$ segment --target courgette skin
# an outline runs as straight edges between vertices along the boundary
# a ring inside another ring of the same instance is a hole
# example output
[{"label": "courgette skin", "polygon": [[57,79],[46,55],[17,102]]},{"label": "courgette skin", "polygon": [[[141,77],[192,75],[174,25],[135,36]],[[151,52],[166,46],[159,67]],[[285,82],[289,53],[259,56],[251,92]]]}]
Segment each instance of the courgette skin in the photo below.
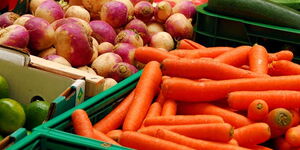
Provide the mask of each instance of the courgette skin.
[{"label": "courgette skin", "polygon": [[300,0],[270,0],[270,1],[280,4],[287,6],[294,9],[299,10],[300,8]]},{"label": "courgette skin", "polygon": [[268,0],[209,0],[208,5],[206,8],[208,11],[212,11],[220,14],[249,20],[262,23],[280,26],[293,28],[298,29],[300,29],[300,12],[296,10],[283,5],[277,4]]}]

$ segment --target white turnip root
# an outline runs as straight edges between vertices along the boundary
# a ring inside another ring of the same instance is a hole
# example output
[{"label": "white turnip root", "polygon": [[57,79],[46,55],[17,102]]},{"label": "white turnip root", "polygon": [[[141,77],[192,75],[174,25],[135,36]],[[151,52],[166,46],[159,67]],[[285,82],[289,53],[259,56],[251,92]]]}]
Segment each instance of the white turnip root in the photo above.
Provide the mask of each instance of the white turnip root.
[{"label": "white turnip root", "polygon": [[96,39],[92,37],[93,52],[93,53],[90,63],[91,63],[97,58],[99,53],[98,52],[98,47],[99,45]]},{"label": "white turnip root", "polygon": [[163,23],[168,19],[168,17],[172,15],[172,7],[170,3],[165,1],[162,1],[160,2],[156,5],[154,13],[155,19],[157,21]]},{"label": "white turnip root", "polygon": [[154,15],[154,8],[150,2],[146,1],[141,1],[137,3],[134,7],[134,11],[135,17],[143,21],[144,22],[149,22],[152,18]]},{"label": "white turnip root", "polygon": [[48,48],[52,46],[55,41],[54,35],[54,31],[52,27],[47,21],[43,19],[38,17],[33,17],[35,18],[32,18],[27,21],[26,22],[24,26],[29,32],[30,39],[29,42],[29,48],[33,50],[43,50]]},{"label": "white turnip root", "polygon": [[180,13],[184,15],[185,15],[186,18],[192,18],[194,17],[196,13],[196,9],[195,6],[192,1],[187,0],[183,0],[185,1],[182,1],[176,4],[173,8],[173,12],[176,13]]},{"label": "white turnip root", "polygon": [[103,80],[105,80],[102,87],[102,91],[104,91],[112,87],[118,83],[113,79],[111,78],[106,78]]},{"label": "white turnip root", "polygon": [[166,49],[168,51],[173,49],[174,47],[174,41],[172,37],[169,33],[165,32],[159,32],[157,33],[152,36],[150,45],[151,47],[160,48]]},{"label": "white turnip root", "polygon": [[79,18],[87,22],[90,22],[90,15],[88,11],[84,8],[80,6],[72,6],[68,8],[65,14],[65,16],[66,18],[71,17]]},{"label": "white turnip root", "polygon": [[105,21],[106,22],[112,26],[112,27],[117,28],[122,26],[126,24],[128,20],[128,11],[127,7],[124,3],[116,1],[111,1],[106,3],[102,6],[100,14],[101,20]]},{"label": "white turnip root", "polygon": [[107,23],[103,21],[97,20],[95,20],[90,22],[90,26],[92,29],[93,30],[92,35],[99,43],[105,42],[109,42],[113,44],[114,44],[114,40],[116,37],[116,33],[112,26]]},{"label": "white turnip root", "polygon": [[26,14],[24,15],[23,15],[16,19],[14,23],[12,24],[16,24],[19,25],[24,26],[26,22],[27,21],[35,16],[31,15],[32,14]]},{"label": "white turnip root", "polygon": [[96,17],[99,17],[99,12],[100,12],[102,7],[106,2],[110,2],[112,0],[82,0],[82,3],[85,9],[86,9],[90,12],[91,16],[91,18],[98,19],[100,19]]},{"label": "white turnip root", "polygon": [[150,41],[150,37],[148,33],[147,25],[142,21],[138,19],[135,19],[131,21],[126,25],[125,29],[129,29],[133,30],[139,34],[142,38],[143,40],[143,44],[148,44]]},{"label": "white turnip root", "polygon": [[122,2],[126,5],[128,12],[128,16],[129,18],[134,16],[134,7],[131,1],[129,0],[115,0],[121,2]]},{"label": "white turnip root", "polygon": [[112,43],[106,42],[104,42],[100,44],[99,43],[98,50],[99,55],[109,52],[113,52],[114,45],[110,44]]},{"label": "white turnip root", "polygon": [[56,29],[55,33],[55,37],[56,41],[54,45],[57,51],[57,54],[64,57],[65,58],[70,62],[72,66],[77,67],[83,66],[89,64],[92,57],[93,51],[92,39],[91,38],[84,30],[81,26],[75,23],[68,23],[63,25]]},{"label": "white turnip root", "polygon": [[147,25],[148,32],[151,38],[154,34],[155,34],[159,32],[163,32],[164,30],[164,29],[163,25],[157,22],[152,22]]},{"label": "white turnip root", "polygon": [[50,48],[49,48],[40,52],[38,55],[38,56],[43,58],[49,55],[55,55],[56,53],[56,49],[52,47]]},{"label": "white turnip root", "polygon": [[127,43],[131,44],[136,47],[140,47],[143,46],[143,40],[140,35],[132,30],[124,30],[120,32],[117,36],[115,40],[115,43]]},{"label": "white turnip root", "polygon": [[56,20],[60,19],[64,17],[64,12],[62,8],[58,3],[54,1],[48,0],[49,1],[45,1],[38,6],[34,14],[34,16],[42,18],[46,20],[50,23],[54,22]]},{"label": "white turnip root", "polygon": [[113,66],[118,63],[121,62],[122,62],[122,58],[118,55],[114,53],[105,53],[97,57],[94,61],[91,66],[97,73],[99,75],[104,77],[108,77],[108,76],[112,70]]},{"label": "white turnip root", "polygon": [[114,50],[113,52],[117,54],[122,57],[123,62],[125,62],[133,65],[134,63],[134,56],[136,47],[128,43],[119,43],[115,45]]},{"label": "white turnip root", "polygon": [[27,30],[22,26],[18,25],[11,25],[7,27],[6,28],[0,29],[0,45],[4,45],[19,48],[26,48],[28,44],[29,40],[29,34]]},{"label": "white turnip root", "polygon": [[68,17],[70,18],[65,18],[57,20],[52,23],[51,24],[51,25],[53,28],[55,30],[62,25],[68,23],[76,23],[82,27],[88,35],[91,35],[92,33],[92,29],[89,24],[85,21],[81,19],[73,17]]},{"label": "white turnip root", "polygon": [[35,10],[36,12],[37,7],[41,5],[44,1],[54,1],[52,0],[31,0],[30,3],[30,10],[33,15],[34,15]]},{"label": "white turnip root", "polygon": [[44,58],[44,59],[58,63],[62,64],[63,65],[70,66],[71,68],[71,64],[63,57],[58,55],[49,55],[45,57]]},{"label": "white turnip root", "polygon": [[13,12],[7,12],[0,15],[0,28],[4,28],[9,26],[13,24],[15,20],[19,18],[20,16],[17,14]]},{"label": "white turnip root", "polygon": [[85,66],[81,66],[83,67],[76,68],[78,69],[86,72],[94,75],[98,75],[97,74],[91,67]]},{"label": "white turnip root", "polygon": [[120,63],[115,64],[113,67],[111,72],[109,76],[118,82],[121,81],[137,72],[138,70],[132,65],[124,62],[120,62]]},{"label": "white turnip root", "polygon": [[167,32],[176,40],[187,39],[191,39],[193,34],[193,27],[191,23],[183,14],[179,13],[175,13],[169,17],[165,23],[165,27]]}]

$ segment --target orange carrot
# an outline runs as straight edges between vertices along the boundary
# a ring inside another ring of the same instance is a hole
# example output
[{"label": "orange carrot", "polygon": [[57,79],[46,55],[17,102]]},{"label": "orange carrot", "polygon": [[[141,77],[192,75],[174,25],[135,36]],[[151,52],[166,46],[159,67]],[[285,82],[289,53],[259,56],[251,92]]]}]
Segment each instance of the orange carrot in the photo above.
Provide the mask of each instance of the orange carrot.
[{"label": "orange carrot", "polygon": [[94,136],[93,137],[94,139],[109,143],[117,145],[121,145],[115,141],[102,132],[99,131],[95,129],[93,129]]},{"label": "orange carrot", "polygon": [[187,39],[183,39],[179,41],[177,45],[177,49],[186,49],[190,50],[202,48],[204,48],[206,47],[202,45],[191,40]]},{"label": "orange carrot", "polygon": [[249,119],[256,121],[263,121],[266,117],[268,115],[269,109],[268,105],[265,101],[260,99],[257,99],[253,101],[249,104],[248,111],[248,113],[247,114]]},{"label": "orange carrot", "polygon": [[162,116],[165,116],[176,115],[177,105],[177,103],[173,100],[167,99],[169,100],[166,100],[163,106],[161,113]]},{"label": "orange carrot", "polygon": [[292,115],[287,109],[281,108],[276,108],[269,112],[269,113],[266,119],[266,123],[273,129],[277,129],[282,130],[282,131],[291,127],[292,123]]},{"label": "orange carrot", "polygon": [[299,147],[300,145],[300,125],[299,125],[295,127],[293,127],[288,129],[285,135],[285,140],[290,144],[295,147]]},{"label": "orange carrot", "polygon": [[146,116],[146,118],[160,116],[162,108],[160,103],[159,102],[155,102],[152,104],[151,105],[148,112]]},{"label": "orange carrot", "polygon": [[258,145],[254,145],[246,147],[249,148],[253,150],[274,150],[272,149],[264,146]]},{"label": "orange carrot", "polygon": [[268,124],[264,123],[254,123],[249,125],[248,125],[234,130],[234,134],[233,138],[238,141],[239,145],[244,146],[254,145],[262,143],[270,139],[271,135],[270,128]]},{"label": "orange carrot", "polygon": [[119,130],[112,130],[110,131],[106,134],[107,136],[115,141],[119,141],[121,135],[123,131],[118,129]]},{"label": "orange carrot", "polygon": [[114,130],[120,127],[122,124],[128,111],[129,107],[133,100],[135,92],[133,90],[117,107],[102,119],[92,127],[96,128],[95,129],[104,133],[106,133],[111,130]]},{"label": "orange carrot", "polygon": [[300,73],[300,65],[292,62],[290,61],[285,60],[281,60],[279,61],[273,61],[269,66],[269,74],[273,76],[292,75],[299,75]]},{"label": "orange carrot", "polygon": [[74,131],[77,135],[84,136],[90,138],[94,138],[93,127],[91,122],[89,118],[87,113],[83,110],[82,109],[78,109],[73,112],[71,118],[72,116],[72,121],[74,129]]},{"label": "orange carrot", "polygon": [[[160,92],[156,100],[156,102],[160,103],[161,106],[164,104],[165,100],[161,90],[160,91]],[[164,80],[163,78],[162,80]]]},{"label": "orange carrot", "polygon": [[202,150],[250,150],[248,149],[237,146],[224,143],[220,143],[216,142],[201,140],[192,138],[176,133],[168,130],[162,129],[158,129],[156,134],[155,135],[156,137],[176,143],[188,146],[197,149]]},{"label": "orange carrot", "polygon": [[162,80],[172,78],[168,76],[163,75],[165,76],[162,76]]},{"label": "orange carrot", "polygon": [[150,117],[145,119],[144,124],[145,126],[160,125],[177,125],[194,124],[199,124],[218,123],[224,123],[223,119],[221,117],[214,115],[176,115],[174,116],[164,116]]},{"label": "orange carrot", "polygon": [[212,101],[222,99],[227,97],[228,93],[236,91],[252,91],[275,90],[300,90],[299,82],[300,80],[300,75],[296,75],[292,76],[285,76],[264,78],[242,79],[237,79],[217,81],[203,82],[198,82],[186,79],[178,78],[172,78],[163,80],[162,89],[163,95],[168,99],[173,99],[177,101],[181,100],[182,101]]},{"label": "orange carrot", "polygon": [[267,74],[268,72],[268,54],[267,50],[263,46],[255,44],[249,52],[249,63],[250,71],[254,71],[252,72]]},{"label": "orange carrot", "polygon": [[300,121],[300,116],[299,112],[295,109],[290,109],[289,112],[291,112],[292,116],[292,125],[293,127],[299,125]]},{"label": "orange carrot", "polygon": [[161,128],[169,130],[186,136],[193,138],[208,140],[213,141],[223,142],[227,142],[231,140],[233,135],[233,128],[230,124],[226,123],[212,123],[208,124],[202,124],[182,125],[162,126],[149,126],[141,129],[137,131],[144,134],[152,135],[153,136],[156,132],[157,130]]},{"label": "orange carrot", "polygon": [[271,63],[273,61],[284,60],[291,61],[293,58],[294,57],[292,52],[288,50],[284,50],[274,53],[272,53],[268,55],[268,62]]},{"label": "orange carrot", "polygon": [[162,63],[162,70],[165,75],[173,76],[178,77],[182,77],[192,79],[206,78],[218,80],[228,79],[245,78],[247,78],[268,77],[268,75],[259,74],[255,73],[228,65],[211,60],[205,59],[185,59],[181,58],[183,59],[165,59]]},{"label": "orange carrot", "polygon": [[247,110],[247,109],[251,102],[252,102],[257,99],[263,99],[267,104],[270,109],[279,108],[299,108],[300,106],[300,93],[299,91],[279,90],[272,90],[268,91],[241,91],[231,92],[228,97],[228,102],[229,106],[235,109],[240,110]]},{"label": "orange carrot", "polygon": [[233,138],[228,142],[227,143],[231,145],[239,146],[238,142],[234,139]]},{"label": "orange carrot", "polygon": [[239,68],[246,70],[250,70],[250,67],[247,65],[243,65]]},{"label": "orange carrot", "polygon": [[180,49],[174,50],[169,52],[169,53],[177,56],[183,58],[201,58],[205,57],[214,58],[220,55],[233,49],[234,48],[228,47],[212,47],[208,48],[196,49],[192,51]]},{"label": "orange carrot", "polygon": [[123,132],[120,138],[119,143],[123,146],[129,147],[134,149],[143,150],[191,150],[193,149],[186,146],[178,144],[168,141],[146,135],[139,133],[130,131],[126,131],[124,132]]},{"label": "orange carrot", "polygon": [[200,78],[202,79],[195,79],[194,81],[200,82],[204,82],[215,81],[210,79],[204,78]]},{"label": "orange carrot", "polygon": [[158,90],[162,78],[162,74],[160,69],[160,65],[158,62],[152,61],[147,64],[146,65],[140,78],[140,79],[137,84],[135,91],[135,95],[133,100],[130,106],[127,114],[124,121],[123,126],[123,130],[126,131],[135,131],[140,128],[145,117],[147,113],[152,101]]},{"label": "orange carrot", "polygon": [[141,62],[142,63],[147,63],[151,61],[156,61],[160,62],[167,58],[178,58],[178,57],[174,55],[169,53],[166,51],[160,50],[156,48],[150,47],[138,47],[140,48],[136,48],[135,52],[135,56],[134,56],[136,60]]},{"label": "orange carrot", "polygon": [[234,66],[239,67],[248,63],[248,54],[251,48],[250,46],[240,46],[230,51],[226,52],[221,55],[220,55],[214,59],[216,61],[227,64]]},{"label": "orange carrot", "polygon": [[247,118],[244,116],[233,112],[211,104],[205,103],[178,103],[178,114],[191,115],[199,114],[216,115],[222,117],[224,121],[228,123],[237,128],[251,124],[251,121]]},{"label": "orange carrot", "polygon": [[275,141],[275,145],[276,149],[281,150],[292,150],[292,146],[282,137],[278,137]]}]

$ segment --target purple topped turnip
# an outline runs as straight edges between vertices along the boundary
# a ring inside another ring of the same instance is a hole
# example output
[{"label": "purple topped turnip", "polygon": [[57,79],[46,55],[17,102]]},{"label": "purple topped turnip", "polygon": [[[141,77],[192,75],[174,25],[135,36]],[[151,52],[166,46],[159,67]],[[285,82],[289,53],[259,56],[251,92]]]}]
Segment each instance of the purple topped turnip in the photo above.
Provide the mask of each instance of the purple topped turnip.
[{"label": "purple topped turnip", "polygon": [[84,8],[79,6],[73,6],[69,7],[66,11],[65,16],[66,18],[70,17],[74,17],[79,18],[87,22],[90,22],[90,15],[88,11]]},{"label": "purple topped turnip", "polygon": [[87,66],[83,66],[78,68],[76,69],[78,69],[91,74],[96,75],[98,74],[91,68]]},{"label": "purple topped turnip", "polygon": [[58,63],[63,65],[70,66],[71,68],[71,64],[63,57],[58,55],[47,55],[49,56],[45,56],[44,59]]},{"label": "purple topped turnip", "polygon": [[157,33],[152,36],[150,46],[153,47],[158,48],[162,48],[168,51],[173,49],[174,47],[174,42],[172,37],[169,33],[165,32],[159,32]]},{"label": "purple topped turnip", "polygon": [[127,43],[131,44],[136,47],[140,47],[143,46],[143,41],[140,35],[132,30],[124,30],[120,32],[117,36],[115,40],[115,43]]},{"label": "purple topped turnip", "polygon": [[14,21],[16,22],[12,23],[15,24],[19,25],[24,26],[26,22],[27,21],[35,16],[31,15],[32,14],[26,14],[24,15],[23,15]]},{"label": "purple topped turnip", "polygon": [[118,82],[121,81],[126,78],[132,75],[138,71],[133,65],[123,62],[122,62],[115,64],[113,67],[111,72],[109,76],[114,79]]},{"label": "purple topped turnip", "polygon": [[59,27],[64,24],[71,23],[75,23],[81,26],[89,36],[90,35],[92,34],[92,29],[89,24],[85,21],[81,19],[73,17],[68,17],[70,18],[65,18],[57,20],[52,23],[51,24],[51,25],[55,31],[58,27]]},{"label": "purple topped turnip", "polygon": [[99,44],[98,48],[98,52],[100,55],[104,53],[111,52],[113,52],[114,45],[110,44],[112,43],[106,42],[102,42],[104,43]]},{"label": "purple topped turnip", "polygon": [[129,0],[115,0],[123,3],[127,6],[128,13],[128,17],[130,18],[133,18],[134,14],[134,7],[131,1]]},{"label": "purple topped turnip", "polygon": [[31,0],[30,3],[30,10],[33,15],[34,15],[35,10],[36,12],[37,7],[41,5],[44,1],[54,1],[52,0]]},{"label": "purple topped turnip", "polygon": [[124,3],[116,1],[111,1],[106,3],[102,6],[100,14],[101,20],[105,21],[106,22],[112,26],[112,27],[117,28],[122,26],[126,24],[128,20],[128,11],[127,7]]},{"label": "purple topped turnip", "polygon": [[38,56],[43,58],[49,55],[55,55],[56,53],[56,49],[52,47],[50,48],[49,48],[40,52],[38,55]]},{"label": "purple topped turnip", "polygon": [[93,53],[90,63],[91,63],[97,58],[99,53],[98,52],[98,47],[99,45],[96,39],[92,37],[91,36],[92,40],[93,49]]},{"label": "purple topped turnip", "polygon": [[113,44],[114,44],[114,40],[116,37],[116,33],[113,28],[112,26],[107,23],[103,21],[95,20],[90,22],[90,26],[92,29],[93,30],[92,35],[99,43],[105,42],[109,42]]},{"label": "purple topped turnip", "polygon": [[149,22],[152,18],[154,15],[154,9],[151,3],[147,1],[141,1],[137,3],[134,7],[134,11],[135,17],[143,21],[144,22]]},{"label": "purple topped turnip", "polygon": [[113,66],[118,63],[121,62],[122,62],[122,58],[118,55],[114,53],[105,53],[97,57],[94,61],[91,66],[97,73],[99,75],[104,77],[108,77],[108,76],[112,70]]},{"label": "purple topped turnip", "polygon": [[85,9],[86,9],[90,12],[92,20],[97,19],[101,19],[97,17],[99,17],[99,12],[100,12],[102,7],[106,2],[110,2],[112,0],[81,0],[82,3]]},{"label": "purple topped turnip", "polygon": [[187,0],[183,0],[185,1],[182,1],[176,4],[173,8],[173,12],[176,13],[180,13],[184,15],[185,15],[186,18],[193,18],[196,13],[196,9],[195,6],[192,1]]},{"label": "purple topped turnip", "polygon": [[172,15],[172,7],[170,3],[165,1],[162,1],[160,2],[156,5],[154,14],[155,18],[155,20],[160,22],[163,23],[168,19],[168,17]]},{"label": "purple topped turnip", "polygon": [[56,41],[54,45],[57,50],[57,54],[64,57],[65,58],[70,62],[72,66],[77,67],[87,65],[90,63],[93,53],[93,49],[92,40],[90,36],[86,33],[85,32],[83,28],[79,25],[75,23],[68,23],[63,25],[56,29],[55,33],[55,37]]},{"label": "purple topped turnip", "polygon": [[145,44],[149,43],[150,39],[150,37],[148,33],[147,25],[145,23],[138,19],[135,19],[131,21],[126,25],[125,29],[130,29],[135,31],[139,33],[138,34],[142,37],[144,44]]},{"label": "purple topped turnip", "polygon": [[140,2],[143,1],[147,1],[151,3],[153,3],[153,0],[131,0],[132,4],[135,5]]},{"label": "purple topped turnip", "polygon": [[29,42],[29,48],[35,50],[42,50],[48,48],[52,46],[55,40],[54,35],[54,31],[51,25],[45,20],[41,18],[35,17],[33,18],[32,18],[27,21],[26,22],[24,26],[29,32],[30,39]]},{"label": "purple topped turnip", "polygon": [[103,80],[105,80],[102,87],[102,91],[104,91],[112,87],[118,83],[113,79],[111,78],[106,78]]},{"label": "purple topped turnip", "polygon": [[11,25],[7,27],[0,30],[0,45],[4,45],[19,48],[26,48],[27,44],[28,46],[29,38],[29,34],[27,30],[22,26],[18,25]]},{"label": "purple topped turnip", "polygon": [[191,39],[193,34],[193,27],[191,23],[183,14],[179,13],[175,13],[169,17],[165,23],[165,27],[167,32],[170,33],[173,38],[177,40],[184,39]]},{"label": "purple topped turnip", "polygon": [[114,53],[115,53],[122,57],[123,62],[125,62],[133,65],[134,63],[134,56],[136,47],[128,43],[119,43],[115,45],[114,49]]},{"label": "purple topped turnip", "polygon": [[64,17],[64,12],[62,8],[57,2],[50,0],[46,1],[45,1],[38,6],[34,14],[37,18],[38,17],[42,18],[46,20],[50,23],[51,23],[56,20],[60,19]]},{"label": "purple topped turnip", "polygon": [[159,32],[163,32],[164,30],[164,29],[163,25],[157,22],[152,22],[147,25],[148,32],[150,36],[150,37]]},{"label": "purple topped turnip", "polygon": [[17,14],[13,12],[7,12],[0,15],[0,28],[4,28],[13,24],[15,20],[19,18],[20,16]]}]

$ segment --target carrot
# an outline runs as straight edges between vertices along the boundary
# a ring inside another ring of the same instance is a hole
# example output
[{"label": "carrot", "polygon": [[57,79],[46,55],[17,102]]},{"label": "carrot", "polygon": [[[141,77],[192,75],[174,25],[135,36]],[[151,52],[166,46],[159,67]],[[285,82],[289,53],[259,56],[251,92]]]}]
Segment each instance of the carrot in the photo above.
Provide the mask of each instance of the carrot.
[{"label": "carrot", "polygon": [[241,67],[239,66],[246,65],[248,62],[248,54],[251,48],[251,46],[240,46],[236,48],[235,48],[232,50],[224,53],[215,58],[214,60],[219,62],[231,65],[237,67]]},{"label": "carrot", "polygon": [[119,129],[117,130],[112,130],[110,131],[106,134],[107,136],[115,141],[119,141],[121,135],[123,131]]},{"label": "carrot", "polygon": [[238,91],[229,93],[228,100],[228,102],[229,106],[235,109],[240,110],[246,110],[250,104],[252,102],[257,99],[263,99],[267,104],[270,109],[279,108],[299,108],[300,106],[300,93],[299,91],[281,90],[271,90],[269,91]]},{"label": "carrot", "polygon": [[115,141],[102,132],[99,131],[95,129],[93,129],[94,136],[93,137],[94,139],[109,143],[111,144],[120,145],[120,144]]},{"label": "carrot", "polygon": [[182,101],[212,101],[220,99],[227,97],[228,93],[236,91],[253,91],[276,90],[300,90],[299,82],[300,80],[300,75],[296,75],[292,76],[285,76],[264,78],[242,79],[237,79],[217,81],[203,82],[198,82],[186,79],[178,78],[164,79],[162,86],[162,91],[165,98],[169,99],[173,99],[177,101],[181,100]]},{"label": "carrot", "polygon": [[274,61],[270,64],[269,65],[269,74],[273,76],[292,75],[299,75],[300,73],[300,65],[292,62],[290,61],[285,60],[281,60],[279,61]]},{"label": "carrot", "polygon": [[210,115],[216,115],[222,117],[224,121],[228,123],[237,128],[251,124],[251,121],[247,118],[244,116],[233,112],[214,105],[207,103],[179,103],[178,106],[178,114],[189,115],[203,114]]},{"label": "carrot", "polygon": [[293,127],[299,125],[300,121],[300,115],[298,111],[294,109],[291,109],[289,110],[292,115],[292,125]]},{"label": "carrot", "polygon": [[119,143],[123,146],[129,147],[134,149],[143,150],[191,150],[193,149],[186,146],[178,144],[168,141],[146,135],[139,133],[130,131],[126,131],[124,132],[123,132],[120,138]]},{"label": "carrot", "polygon": [[162,76],[162,80],[172,78],[168,76],[163,75],[165,76]]},{"label": "carrot", "polygon": [[[160,103],[161,106],[164,104],[165,100],[161,90],[160,91],[160,92],[156,100],[156,102]],[[162,80],[163,80],[163,79],[162,78]]]},{"label": "carrot", "polygon": [[249,63],[250,71],[252,71],[258,73],[267,74],[268,72],[268,54],[267,50],[263,46],[256,44],[255,44],[249,52]]},{"label": "carrot", "polygon": [[272,53],[268,55],[268,62],[271,63],[273,61],[284,60],[291,61],[293,58],[293,52],[292,52],[288,50],[284,50],[274,53]]},{"label": "carrot", "polygon": [[197,149],[202,150],[250,150],[248,149],[237,146],[224,143],[220,143],[216,142],[201,140],[192,138],[176,133],[168,130],[162,129],[158,129],[156,134],[154,135],[157,137],[161,139],[167,140],[172,142],[184,145]]},{"label": "carrot", "polygon": [[224,123],[223,119],[221,117],[214,115],[176,115],[174,116],[164,116],[150,117],[145,119],[144,124],[145,126],[160,125],[177,125],[194,124],[199,124],[218,123]]},{"label": "carrot", "polygon": [[300,125],[299,125],[295,127],[293,127],[288,129],[285,135],[285,140],[290,144],[295,147],[299,147],[300,145]]},{"label": "carrot", "polygon": [[193,138],[201,139],[206,140],[222,142],[227,142],[231,140],[233,135],[233,128],[230,124],[226,123],[212,123],[208,124],[202,124],[182,125],[162,126],[149,126],[141,129],[137,131],[144,134],[153,135],[154,135],[158,129],[162,128]]},{"label": "carrot", "polygon": [[292,124],[292,115],[287,109],[281,108],[276,108],[269,112],[268,116],[267,117],[265,122],[273,129],[285,130],[286,129],[290,128]]},{"label": "carrot", "polygon": [[264,146],[258,145],[254,145],[246,147],[249,148],[253,150],[274,150],[272,149]]},{"label": "carrot", "polygon": [[268,124],[264,123],[255,123],[239,128],[235,129],[234,132],[233,138],[240,144],[238,145],[245,146],[254,145],[262,143],[270,139],[271,135],[270,128]]},{"label": "carrot", "polygon": [[162,63],[162,70],[165,75],[173,76],[178,77],[182,77],[192,79],[207,78],[215,80],[233,79],[240,78],[251,78],[264,77],[268,77],[268,75],[264,75],[255,73],[228,65],[211,60],[203,59],[185,59],[181,58],[183,59],[165,59]]},{"label": "carrot", "polygon": [[194,81],[200,82],[204,82],[215,81],[210,79],[204,78],[200,78],[202,79],[195,79]]},{"label": "carrot", "polygon": [[120,127],[122,124],[128,111],[129,107],[133,100],[135,92],[134,93],[134,89],[117,107],[102,119],[93,126],[95,129],[104,133],[106,133],[112,130],[114,130]]},{"label": "carrot", "polygon": [[231,145],[239,146],[238,142],[234,139],[233,138],[228,142],[227,143]]},{"label": "carrot", "polygon": [[153,103],[152,103],[149,109],[145,118],[145,120],[143,120],[143,122],[141,128],[143,128],[145,126],[144,123],[147,118],[152,117],[160,116],[161,114],[161,112],[162,108],[160,103],[159,102],[155,102]]},{"label": "carrot", "polygon": [[263,121],[266,117],[268,115],[269,109],[268,105],[265,101],[260,99],[257,99],[253,101],[249,104],[248,111],[248,113],[247,114],[249,119],[256,121]]},{"label": "carrot", "polygon": [[250,67],[247,65],[243,65],[239,68],[246,70],[250,70]]},{"label": "carrot", "polygon": [[147,64],[146,65],[140,78],[137,84],[135,91],[135,95],[133,100],[130,106],[127,114],[124,121],[123,126],[123,130],[126,131],[135,131],[140,128],[145,117],[147,113],[152,101],[158,90],[162,78],[162,74],[160,69],[160,65],[158,62],[152,61]]},{"label": "carrot", "polygon": [[180,49],[175,50],[171,51],[169,51],[169,53],[177,56],[183,58],[198,58],[207,57],[214,58],[220,55],[233,49],[234,48],[228,47],[211,47],[209,48],[195,49],[192,51]]},{"label": "carrot", "polygon": [[93,128],[92,124],[89,118],[87,113],[83,110],[82,109],[78,109],[73,112],[71,118],[72,116],[72,121],[74,129],[74,132],[78,135],[90,138],[92,138],[94,137]]},{"label": "carrot", "polygon": [[136,48],[134,57],[135,57],[136,60],[141,62],[142,63],[147,63],[151,61],[155,61],[162,62],[164,59],[169,58],[178,58],[178,57],[174,55],[169,53],[166,51],[160,50],[156,48],[150,47],[138,47],[140,48]]},{"label": "carrot", "polygon": [[177,49],[186,49],[191,50],[195,49],[204,48],[206,47],[202,45],[191,40],[185,39],[183,39],[179,41],[177,45]]},{"label": "carrot", "polygon": [[292,146],[282,137],[278,137],[275,141],[275,145],[276,149],[281,150],[292,150]]},{"label": "carrot", "polygon": [[176,115],[177,105],[177,103],[173,100],[167,99],[169,100],[166,100],[163,106],[161,113],[162,116],[165,116]]}]

